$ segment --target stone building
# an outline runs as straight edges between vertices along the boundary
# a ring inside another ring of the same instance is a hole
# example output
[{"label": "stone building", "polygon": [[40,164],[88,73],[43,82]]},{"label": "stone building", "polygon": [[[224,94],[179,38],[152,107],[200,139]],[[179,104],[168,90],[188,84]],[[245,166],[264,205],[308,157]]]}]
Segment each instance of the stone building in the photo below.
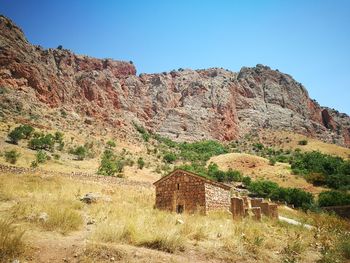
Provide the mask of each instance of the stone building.
[{"label": "stone building", "polygon": [[231,186],[220,183],[181,169],[177,169],[154,183],[156,190],[156,200],[155,207],[159,209],[171,211],[179,213],[186,212],[193,212],[197,211],[203,213],[215,210],[230,210],[230,192]]}]

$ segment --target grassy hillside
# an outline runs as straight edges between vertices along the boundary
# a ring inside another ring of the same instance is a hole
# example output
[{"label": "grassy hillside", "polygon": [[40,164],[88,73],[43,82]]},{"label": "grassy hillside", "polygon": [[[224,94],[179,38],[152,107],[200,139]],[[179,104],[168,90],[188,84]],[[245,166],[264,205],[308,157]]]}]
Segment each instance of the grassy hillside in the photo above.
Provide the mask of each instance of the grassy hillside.
[{"label": "grassy hillside", "polygon": [[217,164],[221,170],[227,171],[230,168],[235,169],[243,173],[244,175],[249,176],[254,179],[265,179],[273,181],[284,187],[294,187],[303,189],[307,191],[315,194],[319,193],[325,189],[325,188],[313,186],[313,185],[305,181],[305,179],[300,176],[293,175],[291,172],[290,165],[285,163],[280,163],[278,162],[274,165],[270,165],[268,159],[253,155],[249,154],[241,153],[230,153],[212,157],[208,162],[213,162]]},{"label": "grassy hillside", "polygon": [[[2,242],[2,251],[8,258],[19,258],[28,262],[62,262],[63,258],[70,262],[109,262],[113,261],[130,262],[203,262],[209,260],[213,262],[315,262],[323,257],[324,251],[341,259],[337,246],[342,232],[350,228],[349,224],[333,217],[324,215],[308,215],[308,223],[319,226],[318,230],[308,230],[304,228],[285,224],[265,218],[261,223],[246,219],[234,222],[228,214],[214,213],[207,216],[197,215],[180,215],[154,210],[154,191],[152,187],[135,184],[121,185],[117,178],[108,182],[99,179],[91,181],[86,178],[71,178],[49,174],[26,174],[18,175],[9,173],[0,175],[0,227],[10,228],[2,222],[8,222],[11,226],[11,238]],[[96,204],[83,204],[78,198],[89,192],[98,193],[101,197]],[[292,217],[301,219],[303,213],[292,210]],[[290,212],[281,208],[281,214],[286,216]],[[177,224],[177,219],[183,220],[184,224]],[[43,213],[47,213],[47,219],[42,218]]]},{"label": "grassy hillside", "polygon": [[[328,143],[322,142],[322,141],[299,134],[285,131],[275,131],[268,130],[262,131],[259,134],[260,139],[264,144],[278,148],[286,149],[294,149],[298,148],[304,151],[319,151],[323,153],[342,157],[343,158],[350,159],[350,149],[339,146],[335,144]],[[300,145],[300,142],[304,140],[308,143],[305,145]]]}]

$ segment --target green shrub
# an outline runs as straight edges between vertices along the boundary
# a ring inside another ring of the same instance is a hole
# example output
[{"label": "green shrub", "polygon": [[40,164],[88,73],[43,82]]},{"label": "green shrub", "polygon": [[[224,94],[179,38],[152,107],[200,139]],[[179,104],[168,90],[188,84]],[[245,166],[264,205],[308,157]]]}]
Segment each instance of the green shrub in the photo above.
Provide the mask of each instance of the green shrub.
[{"label": "green shrub", "polygon": [[117,158],[117,156],[109,149],[107,149],[103,152],[100,165],[97,173],[102,175],[109,176],[113,176],[118,173],[120,177],[125,165],[125,161],[121,158]]},{"label": "green shrub", "polygon": [[226,148],[218,142],[216,141],[206,140],[208,141],[202,141],[190,143],[183,143],[179,144],[180,154],[183,160],[188,161],[198,161],[205,162],[211,158],[213,156],[223,154],[228,152]]},{"label": "green shrub", "polygon": [[86,157],[88,153],[88,149],[84,146],[79,146],[75,148],[70,150],[69,153],[73,154],[75,155],[77,160],[84,160]]},{"label": "green shrub", "polygon": [[301,140],[297,143],[300,145],[307,145],[308,143],[308,141],[304,139],[305,140]]},{"label": "green shrub", "polygon": [[35,160],[36,161],[32,161],[30,166],[31,168],[35,168],[39,166],[37,165],[39,165],[37,161]]},{"label": "green shrub", "polygon": [[107,140],[106,146],[107,144],[107,148],[111,149],[115,147],[116,147],[116,143],[114,141],[110,140],[108,142]]},{"label": "green shrub", "polygon": [[253,143],[253,148],[256,150],[260,151],[261,150],[264,148],[264,145],[260,143],[255,143],[254,145]]},{"label": "green shrub", "polygon": [[172,153],[173,152],[169,152],[165,154],[163,158],[163,160],[167,163],[172,163],[177,160],[176,154]]},{"label": "green shrub", "polygon": [[44,163],[48,160],[48,156],[44,151],[40,150],[36,153],[36,162],[39,163]]},{"label": "green shrub", "polygon": [[229,168],[229,169],[226,173],[226,177],[228,182],[233,182],[231,181],[237,182],[241,182],[243,180],[243,176],[242,176],[241,172],[240,172],[236,170],[231,169],[233,168]]},{"label": "green shrub", "polygon": [[60,159],[60,155],[58,154],[53,154],[53,158],[56,160],[59,160]]},{"label": "green shrub", "polygon": [[242,179],[242,181],[245,186],[249,186],[251,183],[252,179],[248,176],[244,176]]},{"label": "green shrub", "polygon": [[58,143],[63,143],[64,133],[57,131],[56,131],[54,135],[54,140]]},{"label": "green shrub", "polygon": [[148,142],[150,138],[151,135],[148,132],[145,128],[141,126],[136,124],[135,122],[134,125],[134,126],[137,131],[142,135],[142,139],[143,138],[145,142]]},{"label": "green shrub", "polygon": [[51,134],[40,134],[36,133],[32,139],[28,142],[28,146],[30,149],[37,150],[43,150],[54,151],[55,139],[53,135]]},{"label": "green shrub", "polygon": [[8,163],[14,164],[16,163],[20,155],[20,153],[19,153],[15,150],[11,150],[9,151],[5,151],[4,155],[6,162],[10,162]]},{"label": "green shrub", "polygon": [[320,193],[319,196],[318,200],[319,206],[323,207],[326,206],[333,206],[350,205],[350,194],[349,194],[345,192],[332,190],[330,191],[325,191]]},{"label": "green shrub", "polygon": [[269,159],[269,165],[274,166],[276,163],[276,158],[272,157],[270,158]]},{"label": "green shrub", "polygon": [[18,144],[18,141],[22,139],[29,139],[32,134],[33,134],[34,130],[34,129],[32,126],[28,125],[24,124],[26,125],[22,125],[15,128],[8,134],[8,137],[11,143],[16,144]]},{"label": "green shrub", "polygon": [[143,168],[145,164],[145,163],[142,157],[139,157],[137,161],[137,164],[139,169],[143,169]]},{"label": "green shrub", "polygon": [[314,202],[313,203],[313,198],[312,194],[300,189],[294,188],[286,188],[280,187],[277,183],[267,180],[260,180],[252,182],[248,185],[248,190],[256,194],[261,197],[267,198],[271,198],[273,200],[284,201],[290,204],[292,204],[296,207],[308,208],[312,206]]},{"label": "green shrub", "polygon": [[20,129],[17,128],[19,127],[17,127],[8,134],[9,142],[13,144],[18,144],[18,140],[19,141],[24,138],[24,137]]},{"label": "green shrub", "polygon": [[316,184],[321,185],[323,184],[331,188],[336,189],[341,189],[345,190],[350,189],[350,160],[343,160],[342,158],[320,153],[320,152],[312,151],[314,152],[300,153],[296,153],[291,162],[291,166],[293,173],[303,175],[308,179],[315,182]]}]

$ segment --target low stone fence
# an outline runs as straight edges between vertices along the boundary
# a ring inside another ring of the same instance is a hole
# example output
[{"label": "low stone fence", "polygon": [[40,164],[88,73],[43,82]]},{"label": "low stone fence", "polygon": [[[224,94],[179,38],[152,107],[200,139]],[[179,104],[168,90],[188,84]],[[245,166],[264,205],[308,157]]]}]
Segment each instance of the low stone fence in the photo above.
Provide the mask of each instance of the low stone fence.
[{"label": "low stone fence", "polygon": [[124,178],[120,178],[112,176],[106,176],[98,175],[93,173],[75,172],[68,173],[53,171],[46,170],[39,168],[28,168],[6,165],[0,164],[0,175],[5,173],[24,174],[38,174],[44,176],[61,176],[86,181],[92,181],[98,183],[103,183],[123,185],[138,186],[140,187],[153,188],[153,184],[146,182],[137,181],[131,180]]},{"label": "low stone fence", "polygon": [[257,220],[261,220],[262,214],[271,218],[278,218],[278,206],[277,204],[266,201],[262,198],[249,198],[246,196],[242,197],[231,197],[231,212],[234,219],[243,217],[250,216]]},{"label": "low stone fence", "polygon": [[322,207],[322,209],[329,212],[333,212],[339,216],[348,219],[350,219],[350,205],[345,205],[347,206],[336,206]]}]

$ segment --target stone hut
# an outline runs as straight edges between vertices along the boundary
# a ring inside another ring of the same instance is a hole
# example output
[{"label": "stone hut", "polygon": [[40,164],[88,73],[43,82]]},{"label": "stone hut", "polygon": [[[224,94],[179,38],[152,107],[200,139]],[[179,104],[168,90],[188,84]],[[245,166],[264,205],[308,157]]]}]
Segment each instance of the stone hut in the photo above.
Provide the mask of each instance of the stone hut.
[{"label": "stone hut", "polygon": [[189,212],[189,213],[197,211],[203,213],[215,210],[230,210],[230,192],[231,186],[226,185],[206,178],[190,172],[179,169],[177,169],[154,183],[156,190],[156,200],[155,207],[159,209],[180,213],[185,212]]}]

